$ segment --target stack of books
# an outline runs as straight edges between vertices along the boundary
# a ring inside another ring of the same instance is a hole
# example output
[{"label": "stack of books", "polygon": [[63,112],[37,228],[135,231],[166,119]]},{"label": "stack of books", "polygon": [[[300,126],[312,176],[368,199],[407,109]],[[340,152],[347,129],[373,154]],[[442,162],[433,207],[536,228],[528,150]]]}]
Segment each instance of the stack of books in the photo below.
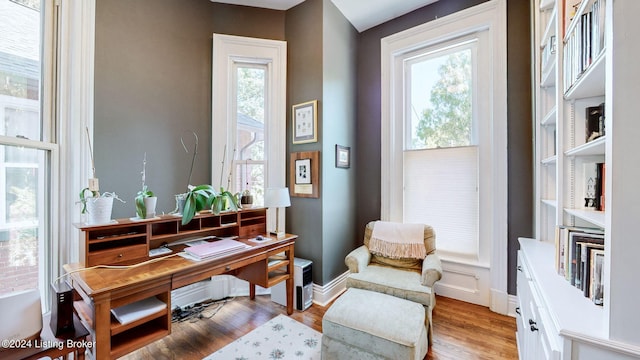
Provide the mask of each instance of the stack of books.
[{"label": "stack of books", "polygon": [[556,229],[556,269],[559,275],[563,276],[570,284],[574,286],[582,292],[584,296],[589,298],[597,305],[603,305],[603,283],[602,283],[604,267],[604,233],[602,229],[560,225]]}]

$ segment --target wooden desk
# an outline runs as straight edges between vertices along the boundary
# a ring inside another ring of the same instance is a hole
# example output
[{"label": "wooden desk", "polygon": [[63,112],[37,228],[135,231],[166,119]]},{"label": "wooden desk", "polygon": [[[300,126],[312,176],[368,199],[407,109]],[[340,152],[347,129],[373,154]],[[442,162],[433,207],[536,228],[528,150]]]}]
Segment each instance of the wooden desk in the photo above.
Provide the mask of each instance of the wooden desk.
[{"label": "wooden desk", "polygon": [[65,360],[69,354],[74,354],[73,359],[84,360],[85,348],[92,346],[87,339],[89,332],[83,325],[78,317],[74,314],[74,331],[59,337],[54,335],[50,326],[50,315],[43,317],[43,327],[39,337],[33,340],[22,342],[19,347],[11,348],[0,348],[0,358],[5,360],[24,359],[39,359],[47,356],[53,359],[64,356]]},{"label": "wooden desk", "polygon": [[[177,256],[166,255],[160,260],[149,263],[143,263],[127,269],[107,269],[101,268],[77,271],[83,268],[80,264],[68,264],[63,267],[70,273],[70,281],[80,298],[74,304],[76,310],[89,329],[96,346],[89,354],[97,359],[117,358],[170,334],[171,330],[171,290],[209,278],[214,275],[231,274],[250,282],[250,298],[255,298],[255,286],[269,287],[286,280],[287,314],[293,314],[294,243],[298,236],[288,234],[282,239],[270,239],[257,243],[242,237],[237,239],[251,247],[224,257],[197,262]],[[123,326],[111,316],[111,309],[145,299],[154,296],[168,305],[165,309]],[[183,250],[184,244],[172,247],[174,254]]]}]

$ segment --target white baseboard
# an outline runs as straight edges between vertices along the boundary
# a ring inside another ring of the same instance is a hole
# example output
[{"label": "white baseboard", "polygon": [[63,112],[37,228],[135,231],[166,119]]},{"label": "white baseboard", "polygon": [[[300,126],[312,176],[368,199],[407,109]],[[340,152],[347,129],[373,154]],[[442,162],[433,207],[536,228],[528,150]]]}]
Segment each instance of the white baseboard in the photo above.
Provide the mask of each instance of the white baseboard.
[{"label": "white baseboard", "polygon": [[494,289],[491,289],[490,292],[491,296],[491,300],[490,309],[492,311],[503,315],[507,315],[509,310],[509,297],[508,293]]},{"label": "white baseboard", "polygon": [[515,295],[508,295],[508,309],[506,315],[513,317],[516,317],[517,313],[516,314],[516,309],[518,306],[518,297]]},{"label": "white baseboard", "polygon": [[327,305],[336,298],[343,292],[346,290],[346,281],[349,271],[347,271],[336,278],[327,284],[323,286],[318,285],[314,283],[313,286],[313,303],[323,306]]}]

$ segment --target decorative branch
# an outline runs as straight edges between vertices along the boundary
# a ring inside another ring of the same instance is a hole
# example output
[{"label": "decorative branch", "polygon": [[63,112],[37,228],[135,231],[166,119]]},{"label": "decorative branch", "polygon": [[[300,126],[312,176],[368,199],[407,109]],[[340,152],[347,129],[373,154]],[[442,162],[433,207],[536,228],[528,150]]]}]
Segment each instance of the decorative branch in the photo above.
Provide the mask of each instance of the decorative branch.
[{"label": "decorative branch", "polygon": [[[195,138],[193,154],[188,180],[188,186],[191,185],[192,173],[194,166],[195,161],[197,154],[198,145],[199,143],[197,134],[194,132],[192,132]],[[185,144],[182,135],[180,139],[180,140],[183,147],[186,153],[188,154],[189,152]]]}]

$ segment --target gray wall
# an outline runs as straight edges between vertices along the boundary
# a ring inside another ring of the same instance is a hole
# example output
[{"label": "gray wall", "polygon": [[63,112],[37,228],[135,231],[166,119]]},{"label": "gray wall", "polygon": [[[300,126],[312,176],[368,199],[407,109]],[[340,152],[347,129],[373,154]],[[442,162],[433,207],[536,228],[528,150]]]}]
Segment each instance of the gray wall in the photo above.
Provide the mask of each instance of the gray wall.
[{"label": "gray wall", "polygon": [[147,153],[147,184],[158,196],[157,212],[169,212],[175,208],[174,194],[185,192],[192,155],[185,153],[180,143],[181,135],[192,148],[194,131],[199,135],[199,146],[196,166],[192,178],[192,184],[211,183],[211,64],[212,36],[213,32],[284,40],[284,12],[214,3],[202,0],[96,0],[95,95],[95,130],[94,151],[96,168],[102,191],[115,191],[127,204],[114,203],[113,218],[135,217],[134,196],[141,186],[140,177],[143,155]]},{"label": "gray wall", "polygon": [[[286,12],[286,37],[288,44],[288,108],[295,104],[318,99],[318,143],[292,144],[290,127],[287,135],[289,153],[320,150],[320,195],[318,199],[313,198],[291,197],[292,206],[287,209],[287,231],[300,235],[296,245],[296,256],[314,261],[313,281],[318,284],[326,284],[345,271],[344,258],[352,248],[355,235],[355,179],[357,168],[354,160],[351,169],[339,169],[335,167],[335,144],[350,146],[355,153],[355,118],[356,64],[357,32],[330,0],[307,0]],[[287,122],[291,124],[291,113]]]},{"label": "gray wall", "polygon": [[[380,218],[380,178],[381,116],[380,39],[390,35],[484,2],[486,0],[460,0],[458,1],[440,1],[422,8],[361,33],[358,44],[357,128],[359,133],[356,142],[358,163],[367,165],[359,168],[356,175],[357,185],[357,204],[356,208],[357,238],[354,242],[354,247],[362,243],[365,223]],[[507,4],[508,12],[508,64],[507,69],[508,85],[508,146],[509,170],[508,212],[509,262],[508,289],[510,294],[515,294],[515,255],[518,236],[532,236],[533,208],[532,194],[533,190],[531,113],[530,72],[529,1],[509,0]]]},{"label": "gray wall", "polygon": [[534,189],[533,162],[534,136],[532,116],[531,50],[529,18],[530,14],[530,4],[524,1],[510,0],[508,4],[507,19],[507,41],[509,50],[507,55],[508,69],[508,147],[508,175],[509,179],[508,188],[508,266],[510,270],[508,274],[508,292],[516,295],[516,282],[517,252],[519,245],[517,241],[518,237],[532,237],[534,233]]},{"label": "gray wall", "polygon": [[[291,109],[292,105],[313,100],[318,100],[318,143],[292,144],[291,121],[291,110],[287,115],[287,153],[322,150],[322,144],[324,133],[324,105],[322,85],[323,77],[323,46],[322,39],[323,33],[322,0],[308,0],[287,11],[285,28],[288,47],[287,80],[288,84],[287,108]],[[324,194],[324,188],[319,188],[320,198],[313,198],[291,197],[291,206],[287,210],[287,219],[286,230],[291,233],[298,234],[300,239],[296,242],[295,256],[313,261],[313,281],[317,284],[323,284],[322,278],[323,258],[323,239],[322,198]],[[324,169],[319,167],[321,185],[324,179]],[[289,158],[287,158],[287,180],[289,177]],[[321,162],[325,155],[322,151],[320,157]]]},{"label": "gray wall", "polygon": [[356,104],[355,100],[356,88],[357,32],[332,2],[324,0],[323,100],[323,176],[322,180],[323,198],[323,250],[322,254],[323,264],[323,284],[328,283],[347,270],[344,260],[345,256],[353,249],[352,241],[355,237],[356,189],[356,174],[359,168],[353,156],[350,169],[335,168],[335,144],[351,147],[352,154],[357,152],[355,127],[356,119]]}]

